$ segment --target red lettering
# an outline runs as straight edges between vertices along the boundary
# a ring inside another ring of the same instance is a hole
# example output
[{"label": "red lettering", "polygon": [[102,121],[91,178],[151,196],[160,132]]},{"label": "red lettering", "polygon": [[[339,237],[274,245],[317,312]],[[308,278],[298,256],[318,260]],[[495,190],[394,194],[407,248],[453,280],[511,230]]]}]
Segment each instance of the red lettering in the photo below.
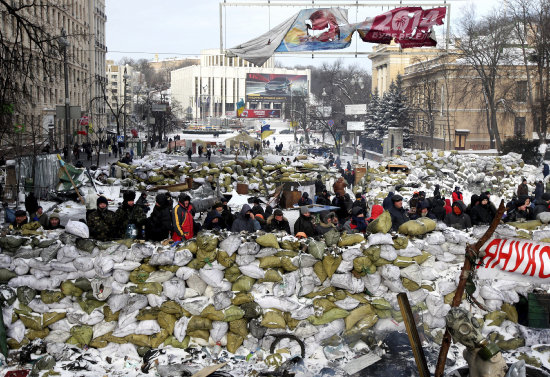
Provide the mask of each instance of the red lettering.
[{"label": "red lettering", "polygon": [[504,252],[503,250],[506,243],[507,242],[503,243],[499,251],[498,256],[492,267],[493,268],[500,264],[500,261],[503,260],[505,261],[504,265],[501,266],[502,270],[505,270],[508,263],[511,257],[513,252],[513,248],[514,244],[518,245],[519,241],[511,241],[507,248],[509,252]]},{"label": "red lettering", "polygon": [[517,256],[516,263],[515,267],[509,272],[513,272],[517,270],[521,265],[524,259],[525,255],[525,250],[528,246],[530,250],[531,246],[532,248],[532,244],[530,243],[525,243],[522,248],[520,254],[518,250]]},{"label": "red lettering", "polygon": [[[499,239],[493,239],[485,249],[485,256],[483,261],[485,265],[486,268],[488,268],[493,259],[497,258],[499,247],[500,245],[503,240]],[[491,250],[494,246],[495,250],[493,253]],[[480,267],[478,264],[478,268]],[[503,242],[506,243],[506,241]]]},{"label": "red lettering", "polygon": [[550,274],[545,274],[543,273],[545,265],[543,258],[543,254],[546,254],[550,259],[550,246],[544,246],[541,250],[539,255],[541,267],[540,265],[539,277],[542,279],[545,279],[550,277]]},{"label": "red lettering", "polygon": [[[527,266],[522,274],[534,276],[535,272],[536,272],[535,253],[540,247],[540,245],[535,245],[535,247],[530,247],[527,253],[528,258],[527,262]],[[532,243],[531,246],[533,246]]]}]

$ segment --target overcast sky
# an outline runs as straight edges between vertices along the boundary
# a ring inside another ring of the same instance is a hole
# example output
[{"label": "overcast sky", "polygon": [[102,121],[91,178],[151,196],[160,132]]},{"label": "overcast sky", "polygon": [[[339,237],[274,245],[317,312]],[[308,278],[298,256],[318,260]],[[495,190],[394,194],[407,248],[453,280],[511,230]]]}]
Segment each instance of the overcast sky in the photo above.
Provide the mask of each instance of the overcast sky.
[{"label": "overcast sky", "polygon": [[[219,0],[106,0],[107,21],[106,36],[108,51],[107,58],[117,61],[126,56],[153,60],[158,53],[159,59],[176,57],[197,56],[201,49],[220,47]],[[225,47],[232,47],[262,34],[282,22],[302,8],[296,7],[240,7],[226,7],[223,16],[223,42]],[[475,1],[471,0],[451,1],[451,18],[455,21],[470,3],[475,3],[476,13],[482,14],[503,2],[498,0]],[[318,65],[325,61],[332,62],[334,58],[316,57],[312,59],[310,55],[277,55],[276,59],[286,66],[314,64]],[[388,8],[374,7],[354,9],[348,9],[348,21],[355,22],[385,12]],[[370,62],[365,55],[352,56],[341,55],[346,63],[364,65],[370,70]],[[372,45],[361,41],[356,42],[356,35],[350,48],[342,51],[368,51]],[[438,27],[436,32],[439,36],[445,32],[445,27]],[[262,0],[253,0],[257,3]]]}]

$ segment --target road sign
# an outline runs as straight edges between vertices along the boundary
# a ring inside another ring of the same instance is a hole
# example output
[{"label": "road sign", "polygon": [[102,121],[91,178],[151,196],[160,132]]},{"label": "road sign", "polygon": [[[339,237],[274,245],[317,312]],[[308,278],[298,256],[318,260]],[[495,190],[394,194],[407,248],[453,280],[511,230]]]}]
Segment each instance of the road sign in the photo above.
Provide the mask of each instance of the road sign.
[{"label": "road sign", "polygon": [[347,124],[347,130],[350,131],[364,131],[365,129],[365,123],[363,122],[352,121],[348,121]]},{"label": "road sign", "polygon": [[352,104],[350,105],[345,105],[345,114],[348,115],[365,115],[367,112],[367,104]]},{"label": "road sign", "polygon": [[334,125],[334,120],[331,119],[327,121],[328,125],[328,126],[333,127]]}]

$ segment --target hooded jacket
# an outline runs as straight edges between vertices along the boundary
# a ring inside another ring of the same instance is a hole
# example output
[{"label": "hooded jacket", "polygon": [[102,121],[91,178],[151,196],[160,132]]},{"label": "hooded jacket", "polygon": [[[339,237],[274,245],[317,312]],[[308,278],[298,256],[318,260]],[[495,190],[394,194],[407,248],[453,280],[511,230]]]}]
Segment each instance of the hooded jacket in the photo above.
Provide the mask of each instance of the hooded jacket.
[{"label": "hooded jacket", "polygon": [[255,226],[255,221],[257,224],[257,220],[251,218],[246,212],[252,211],[251,207],[247,204],[244,204],[239,214],[233,222],[231,230],[233,232],[237,232],[246,231],[252,233],[256,231],[257,226]]},{"label": "hooded jacket", "polygon": [[267,219],[266,224],[266,231],[270,232],[273,231],[284,231],[288,233],[289,234],[291,234],[290,227],[288,220],[283,216],[282,220],[280,221],[279,222],[276,218],[275,220],[275,215],[272,215]]},{"label": "hooded jacket", "polygon": [[[447,214],[444,221],[446,225],[452,227],[456,229],[466,229],[471,227],[472,223],[469,215],[465,213],[465,206],[463,202],[459,201],[453,203],[451,213]],[[460,214],[456,215],[453,208],[458,207],[460,210]]]}]

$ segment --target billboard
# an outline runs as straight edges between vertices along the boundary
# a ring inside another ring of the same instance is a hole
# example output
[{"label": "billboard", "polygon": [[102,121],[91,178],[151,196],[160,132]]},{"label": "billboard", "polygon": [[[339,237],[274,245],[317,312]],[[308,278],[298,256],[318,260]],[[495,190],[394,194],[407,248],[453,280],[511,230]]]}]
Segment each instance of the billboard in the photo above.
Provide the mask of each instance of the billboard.
[{"label": "billboard", "polygon": [[271,109],[244,109],[239,116],[239,118],[280,118],[281,116],[281,110],[279,109],[269,110]]},{"label": "billboard", "polygon": [[307,75],[270,74],[254,73],[248,73],[246,77],[245,85],[246,101],[251,102],[279,102],[290,101],[292,96],[306,96],[308,93],[308,86]]}]

